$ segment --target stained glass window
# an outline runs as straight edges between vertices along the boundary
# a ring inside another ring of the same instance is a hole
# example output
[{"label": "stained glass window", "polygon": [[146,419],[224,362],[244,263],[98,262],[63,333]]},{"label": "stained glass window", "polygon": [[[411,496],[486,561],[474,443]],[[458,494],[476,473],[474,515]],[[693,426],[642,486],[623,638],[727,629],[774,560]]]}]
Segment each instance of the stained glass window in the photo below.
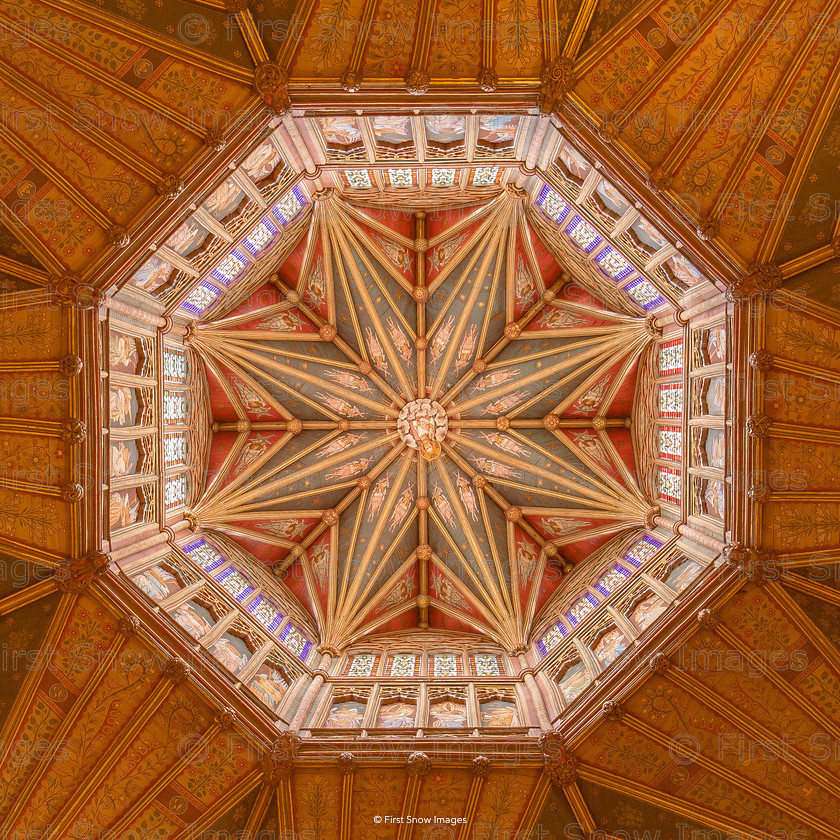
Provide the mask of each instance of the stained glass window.
[{"label": "stained glass window", "polygon": [[659,454],[661,458],[674,461],[681,461],[682,457],[682,431],[680,427],[672,426],[663,426],[659,428]]},{"label": "stained glass window", "polygon": [[659,498],[677,505],[681,498],[681,472],[675,469],[664,467],[659,467]]},{"label": "stained glass window", "polygon": [[471,657],[473,666],[473,673],[478,676],[500,676],[502,672],[498,656],[494,654],[478,653]]},{"label": "stained glass window", "polygon": [[263,596],[258,596],[255,600],[248,604],[247,609],[259,622],[271,632],[274,632],[282,622],[283,616],[272,602]]},{"label": "stained glass window", "polygon": [[387,175],[390,186],[397,188],[411,187],[413,183],[412,169],[387,169]]},{"label": "stained glass window", "polygon": [[566,229],[566,233],[580,248],[589,253],[593,250],[603,241],[602,238],[593,227],[580,216],[575,216]]},{"label": "stained glass window", "polygon": [[186,465],[186,459],[187,437],[185,432],[177,432],[175,433],[168,433],[164,435],[164,466],[167,468]]},{"label": "stained glass window", "polygon": [[489,166],[487,167],[479,167],[475,169],[472,180],[472,186],[483,186],[495,184],[499,171],[499,166]]},{"label": "stained glass window", "polygon": [[187,476],[183,474],[166,478],[164,486],[164,504],[166,512],[186,503],[187,485]]},{"label": "stained glass window", "polygon": [[391,665],[390,675],[396,677],[401,677],[414,676],[417,660],[417,656],[413,654],[396,654],[393,658]]},{"label": "stained glass window", "polygon": [[544,185],[539,194],[536,202],[544,214],[557,224],[561,223],[566,217],[570,211],[569,205],[553,190],[549,186]]},{"label": "stained glass window", "polygon": [[165,380],[173,382],[185,382],[186,378],[186,353],[182,350],[164,346],[163,362],[164,376]]},{"label": "stained glass window", "polygon": [[200,315],[221,295],[221,291],[218,287],[206,280],[201,280],[198,286],[193,289],[185,300],[181,303],[180,308],[194,315]]},{"label": "stained glass window", "polygon": [[280,220],[281,224],[285,225],[292,221],[301,211],[306,202],[305,198],[299,187],[295,186],[273,209],[274,215]]},{"label": "stained glass window", "polygon": [[460,658],[454,654],[437,654],[432,657],[433,661],[432,676],[438,677],[457,676],[461,674],[460,662]]},{"label": "stained glass window", "polygon": [[604,595],[608,595],[619,587],[631,576],[631,572],[619,564],[616,564],[597,581],[594,588]]},{"label": "stained glass window", "polygon": [[225,557],[220,554],[213,546],[209,544],[203,539],[199,539],[183,547],[184,553],[194,562],[206,571],[212,571],[227,562]]},{"label": "stained glass window", "polygon": [[663,376],[667,376],[676,375],[682,373],[683,367],[683,343],[682,339],[675,339],[660,345],[659,352],[659,373]]},{"label": "stained glass window", "polygon": [[352,657],[349,667],[346,672],[346,676],[357,677],[367,677],[372,675],[376,662],[376,656],[373,654],[360,654]]},{"label": "stained glass window", "polygon": [[611,246],[607,246],[606,248],[596,255],[595,260],[600,267],[609,277],[618,282],[626,278],[636,269],[625,259],[621,253]]},{"label": "stained glass window", "polygon": [[249,263],[246,256],[236,249],[230,252],[219,265],[210,272],[212,276],[226,285],[229,285],[238,278]]},{"label": "stained glass window", "polygon": [[215,579],[238,601],[241,602],[253,591],[253,587],[244,576],[233,567],[229,567],[221,572]]},{"label": "stained glass window", "polygon": [[355,189],[369,189],[373,187],[372,180],[369,171],[365,169],[359,170],[344,170],[344,174],[345,180],[348,186]]},{"label": "stained glass window", "polygon": [[634,566],[639,568],[662,547],[662,543],[649,535],[645,535],[625,552],[622,557]]},{"label": "stained glass window", "polygon": [[280,638],[284,645],[295,654],[304,662],[312,646],[311,641],[307,639],[300,629],[290,623],[283,628]]},{"label": "stained glass window", "polygon": [[251,254],[256,256],[270,244],[278,234],[279,230],[270,219],[265,217],[243,241],[243,244]]},{"label": "stained glass window", "polygon": [[566,633],[566,629],[561,624],[557,623],[548,629],[537,643],[538,649],[543,657],[552,649],[559,645]]},{"label": "stained glass window", "polygon": [[187,395],[183,392],[165,390],[163,403],[164,423],[168,425],[182,425],[186,423],[187,413]]},{"label": "stained glass window", "polygon": [[595,596],[590,593],[586,593],[580,598],[579,598],[565,614],[567,618],[573,626],[578,624],[583,618],[598,606],[598,601]]},{"label": "stained glass window", "polygon": [[452,168],[446,169],[441,169],[437,168],[431,170],[430,182],[431,186],[438,187],[446,187],[454,185],[455,181],[456,169]]},{"label": "stained glass window", "polygon": [[638,277],[628,283],[625,287],[625,292],[639,305],[646,311],[657,307],[665,303],[665,298],[648,280],[643,277]]},{"label": "stained glass window", "polygon": [[673,418],[681,417],[683,413],[683,385],[680,383],[669,383],[665,384],[661,384],[659,390],[659,412],[662,417]]}]

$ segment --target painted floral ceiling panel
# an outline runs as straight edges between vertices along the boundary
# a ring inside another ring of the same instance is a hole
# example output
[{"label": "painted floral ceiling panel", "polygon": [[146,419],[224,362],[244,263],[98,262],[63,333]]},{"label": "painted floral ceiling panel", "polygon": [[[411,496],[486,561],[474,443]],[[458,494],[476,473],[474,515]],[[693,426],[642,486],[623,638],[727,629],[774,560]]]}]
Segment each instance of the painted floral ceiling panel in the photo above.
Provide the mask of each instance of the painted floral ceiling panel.
[{"label": "painted floral ceiling panel", "polygon": [[417,239],[406,236],[415,220],[395,212],[394,224],[329,192],[318,196],[300,245],[278,269],[271,295],[254,295],[229,313],[198,325],[190,343],[205,361],[215,417],[238,417],[236,441],[192,512],[202,529],[222,531],[279,573],[310,607],[326,643],[341,646],[381,627],[454,626],[490,636],[514,651],[528,642],[533,617],[559,582],[577,543],[596,546],[623,530],[639,526],[651,505],[636,485],[628,449],[620,454],[609,431],[626,427],[622,406],[631,404],[638,359],[653,338],[644,318],[613,312],[596,299],[583,300],[573,282],[540,244],[520,192],[513,188],[486,203],[425,227],[422,213],[416,220]]}]

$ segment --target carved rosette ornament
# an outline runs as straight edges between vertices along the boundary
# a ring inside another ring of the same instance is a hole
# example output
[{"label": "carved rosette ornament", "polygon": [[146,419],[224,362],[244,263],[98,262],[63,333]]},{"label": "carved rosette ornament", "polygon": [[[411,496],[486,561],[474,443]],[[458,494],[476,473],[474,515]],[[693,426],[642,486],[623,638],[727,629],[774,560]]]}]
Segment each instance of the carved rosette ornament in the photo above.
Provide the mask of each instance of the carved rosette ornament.
[{"label": "carved rosette ornament", "polygon": [[323,512],[321,517],[323,522],[328,526],[332,526],[337,524],[339,520],[339,516],[338,512],[334,509],[328,509]]},{"label": "carved rosette ornament", "polygon": [[215,718],[215,721],[222,730],[229,730],[234,728],[238,721],[238,717],[236,711],[230,707],[223,707]]},{"label": "carved rosette ornament", "polygon": [[299,434],[302,430],[302,421],[297,418],[293,418],[288,420],[286,426],[286,431],[294,435]]},{"label": "carved rosette ornament", "polygon": [[128,638],[134,636],[139,632],[141,625],[140,619],[136,616],[132,615],[126,615],[121,618],[118,625],[119,631],[122,635]]},{"label": "carved rosette ornament", "polygon": [[478,359],[472,363],[472,367],[473,371],[479,374],[484,372],[487,368],[487,362],[482,359]]},{"label": "carved rosette ornament", "polygon": [[565,57],[561,57],[544,66],[541,75],[541,84],[537,107],[542,115],[549,116],[558,112],[565,98],[573,83],[573,65],[571,59]]},{"label": "carved rosette ornament", "polygon": [[647,184],[651,191],[657,194],[661,194],[667,190],[669,181],[668,173],[661,167],[655,167],[649,174],[647,178]]},{"label": "carved rosette ornament", "polygon": [[703,217],[698,221],[697,230],[697,237],[704,241],[711,241],[719,235],[720,231],[720,223],[718,219],[711,217]]},{"label": "carved rosette ornament", "polygon": [[171,682],[176,685],[182,683],[189,678],[191,670],[189,665],[182,659],[176,657],[169,660],[164,669],[164,676]]},{"label": "carved rosette ornament", "polygon": [[430,79],[429,74],[424,70],[416,68],[407,73],[404,79],[407,92],[413,95],[421,95],[426,93],[429,89]]},{"label": "carved rosette ornament", "polygon": [[602,713],[606,719],[618,722],[622,720],[624,713],[621,705],[617,699],[611,699],[604,702],[602,706]]},{"label": "carved rosette ornament", "polygon": [[80,501],[84,496],[84,489],[80,484],[73,482],[62,485],[60,491],[60,496],[63,501],[70,503],[75,503]]},{"label": "carved rosette ornament", "polygon": [[768,371],[772,366],[774,357],[772,353],[764,349],[760,349],[752,353],[749,358],[749,363],[752,368],[761,371]]},{"label": "carved rosette ornament", "polygon": [[543,422],[544,428],[550,431],[559,428],[560,423],[560,419],[557,415],[553,414],[549,414],[544,417]]},{"label": "carved rosette ornament", "polygon": [[276,786],[282,781],[290,779],[293,772],[295,759],[300,740],[299,736],[295,733],[287,730],[281,733],[263,759],[261,766],[264,782],[269,785]]},{"label": "carved rosette ornament", "polygon": [[491,768],[491,761],[487,756],[479,755],[472,760],[472,772],[474,777],[482,779],[486,778]]},{"label": "carved rosette ornament", "polygon": [[510,340],[514,340],[520,336],[522,331],[522,328],[520,324],[516,322],[511,322],[506,325],[504,329],[504,335]]},{"label": "carved rosette ornament", "polygon": [[431,559],[432,555],[432,549],[431,545],[423,543],[417,546],[416,552],[416,556],[421,560],[427,560]]},{"label": "carved rosette ornament", "polygon": [[778,288],[783,283],[783,276],[781,268],[774,263],[764,263],[759,265],[753,266],[751,276],[756,288],[763,292],[771,292]]},{"label": "carved rosette ornament", "polygon": [[487,480],[485,476],[477,474],[473,478],[473,483],[476,488],[481,489],[485,488],[487,485]]},{"label": "carved rosette ornament", "polygon": [[553,785],[562,789],[576,783],[578,778],[577,765],[577,760],[564,746],[560,752],[555,758],[544,757],[544,773]]},{"label": "carved rosette ornament", "polygon": [[156,188],[159,195],[167,200],[173,200],[179,196],[184,189],[185,185],[178,176],[171,174],[165,174],[157,184]]},{"label": "carved rosette ornament", "polygon": [[357,71],[347,69],[339,78],[339,83],[341,87],[345,92],[352,93],[358,92],[361,89],[362,77]]},{"label": "carved rosette ornament", "polygon": [[699,611],[697,615],[697,620],[701,627],[710,630],[716,628],[719,622],[717,614],[713,609],[705,608]]},{"label": "carved rosette ornament", "polygon": [[726,544],[722,552],[722,556],[725,563],[730,566],[741,567],[747,563],[749,558],[749,551],[740,543],[735,542]]},{"label": "carved rosette ornament", "polygon": [[603,431],[606,427],[606,419],[602,416],[597,416],[592,419],[592,424],[593,428],[597,431]]},{"label": "carved rosette ornament", "polygon": [[498,431],[506,431],[510,426],[510,420],[506,417],[498,417],[495,424]]},{"label": "carved rosette ornament", "polygon": [[204,144],[213,151],[217,152],[222,151],[225,147],[227,142],[224,134],[221,130],[215,129],[210,129],[205,133],[203,140]]},{"label": "carved rosette ornament", "polygon": [[332,341],[337,336],[337,330],[334,325],[327,323],[322,326],[319,331],[319,335],[323,341],[328,342]]},{"label": "carved rosette ornament", "polygon": [[83,365],[82,359],[76,355],[67,355],[62,358],[59,363],[59,371],[63,374],[69,376],[76,376],[82,371]]},{"label": "carved rosette ornament", "polygon": [[431,771],[431,760],[428,755],[422,752],[412,752],[407,759],[407,771],[409,776],[416,777],[422,779],[427,777]]},{"label": "carved rosette ornament", "polygon": [[559,553],[559,549],[554,543],[548,542],[543,547],[543,551],[546,557],[552,558],[557,557]]},{"label": "carved rosette ornament", "polygon": [[130,243],[130,237],[126,229],[120,226],[112,226],[107,233],[109,244],[113,247],[120,249],[127,247]]},{"label": "carved rosette ornament", "polygon": [[746,429],[749,436],[761,439],[768,437],[772,420],[767,415],[751,415],[746,422]]},{"label": "carved rosette ornament", "polygon": [[340,772],[345,775],[351,774],[355,772],[358,766],[358,758],[351,752],[341,752],[336,759],[336,763]]},{"label": "carved rosette ornament", "polygon": [[59,590],[63,592],[78,593],[83,592],[95,579],[104,575],[110,562],[110,556],[101,551],[94,550],[79,558],[74,561],[69,561],[61,565],[56,569],[55,576]]},{"label": "carved rosette ornament", "polygon": [[523,514],[521,508],[516,506],[509,506],[505,511],[505,516],[507,520],[513,523],[519,522],[522,518]]},{"label": "carved rosette ornament", "polygon": [[291,111],[291,104],[287,93],[288,73],[275,62],[268,61],[262,63],[256,67],[254,75],[254,88],[263,101],[270,112],[277,116],[281,116]]},{"label": "carved rosette ornament", "polygon": [[499,82],[498,74],[491,68],[482,68],[478,73],[476,81],[481,90],[485,92],[492,92],[497,89]]},{"label": "carved rosette ornament", "polygon": [[77,444],[83,442],[86,437],[86,425],[82,420],[75,418],[64,419],[61,428],[61,439],[72,444]]},{"label": "carved rosette ornament", "polygon": [[663,674],[670,666],[670,658],[663,652],[658,652],[649,661],[649,667],[652,672],[656,674]]},{"label": "carved rosette ornament", "polygon": [[662,327],[657,325],[655,316],[651,314],[646,316],[645,321],[645,333],[652,338],[656,338],[661,337],[663,331]]}]

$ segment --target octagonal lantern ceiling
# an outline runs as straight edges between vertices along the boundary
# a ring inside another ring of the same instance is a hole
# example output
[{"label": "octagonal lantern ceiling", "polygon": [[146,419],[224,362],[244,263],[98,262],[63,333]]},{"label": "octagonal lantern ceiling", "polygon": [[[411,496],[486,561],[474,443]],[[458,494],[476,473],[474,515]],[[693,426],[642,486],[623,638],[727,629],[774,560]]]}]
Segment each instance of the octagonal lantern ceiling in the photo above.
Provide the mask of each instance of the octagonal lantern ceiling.
[{"label": "octagonal lantern ceiling", "polygon": [[637,485],[629,420],[640,355],[652,339],[644,318],[612,311],[565,275],[534,230],[520,192],[512,188],[481,206],[417,216],[350,204],[333,192],[317,196],[305,235],[268,284],[221,316],[198,325],[190,343],[205,363],[215,425],[207,487],[191,513],[201,528],[226,534],[275,571],[313,615],[324,643],[341,647],[367,633],[426,627],[479,632],[516,651],[528,642],[533,618],[567,571],[620,531],[640,526],[651,505]]}]

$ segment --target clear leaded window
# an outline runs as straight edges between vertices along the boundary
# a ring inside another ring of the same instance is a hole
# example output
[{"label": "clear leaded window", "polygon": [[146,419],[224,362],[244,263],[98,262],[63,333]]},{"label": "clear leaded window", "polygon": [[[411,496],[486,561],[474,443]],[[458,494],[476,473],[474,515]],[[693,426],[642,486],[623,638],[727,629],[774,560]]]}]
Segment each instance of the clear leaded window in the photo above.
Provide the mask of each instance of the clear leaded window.
[{"label": "clear leaded window", "polygon": [[252,592],[253,588],[246,578],[234,568],[230,567],[219,574],[216,579],[222,586],[227,591],[238,601],[240,602]]},{"label": "clear leaded window", "polygon": [[659,454],[661,458],[673,461],[681,461],[682,457],[682,428],[675,426],[661,426],[659,429]]},{"label": "clear leaded window", "polygon": [[307,639],[300,629],[292,624],[287,624],[282,633],[280,639],[287,648],[298,656],[301,660],[305,660],[311,648],[311,641]]},{"label": "clear leaded window", "polygon": [[597,582],[594,587],[604,595],[608,595],[614,591],[624,583],[631,575],[630,571],[618,564],[604,574]]},{"label": "clear leaded window", "polygon": [[474,671],[476,676],[501,676],[501,671],[498,656],[494,654],[484,654],[480,653],[474,655]]},{"label": "clear leaded window", "polygon": [[348,186],[355,189],[371,189],[373,186],[369,171],[365,169],[359,170],[344,170],[345,179]]},{"label": "clear leaded window", "polygon": [[396,654],[393,658],[391,665],[390,675],[395,677],[414,676],[417,659],[416,654]]},{"label": "clear leaded window", "polygon": [[683,413],[683,385],[680,383],[668,383],[659,385],[659,412],[662,417],[673,418],[681,417]]},{"label": "clear leaded window", "polygon": [[667,376],[676,375],[682,373],[683,367],[683,343],[682,339],[676,339],[663,344],[659,347],[659,373],[663,376]]},{"label": "clear leaded window", "polygon": [[592,593],[585,593],[582,597],[578,599],[566,613],[566,618],[570,621],[572,625],[577,625],[583,618],[597,607],[599,602]]},{"label": "clear leaded window", "polygon": [[559,194],[546,185],[544,185],[541,190],[536,202],[544,214],[557,224],[561,223],[566,217],[570,210],[569,205],[561,198]]},{"label": "clear leaded window", "polygon": [[184,351],[179,349],[164,346],[163,363],[164,377],[167,381],[176,382],[186,382],[186,355]]},{"label": "clear leaded window", "polygon": [[164,423],[168,425],[182,425],[186,424],[187,414],[187,395],[183,392],[165,390],[163,403]]},{"label": "clear leaded window", "polygon": [[673,504],[679,504],[681,497],[681,474],[678,470],[666,467],[659,467],[659,498]]},{"label": "clear leaded window", "polygon": [[347,676],[356,677],[367,677],[372,675],[376,660],[375,654],[361,654],[353,656],[348,670],[347,671]]},{"label": "clear leaded window", "polygon": [[459,676],[458,657],[454,654],[436,654],[433,658],[433,672],[432,676],[440,677],[455,676]]},{"label": "clear leaded window", "polygon": [[164,486],[164,502],[165,510],[167,511],[186,504],[187,484],[187,476],[183,474],[166,478]]},{"label": "clear leaded window", "polygon": [[206,571],[211,571],[226,563],[226,558],[222,555],[212,546],[202,539],[199,539],[183,547],[184,553],[194,562]]},{"label": "clear leaded window", "polygon": [[472,186],[483,186],[495,184],[499,171],[499,166],[489,166],[487,167],[478,167],[474,172],[472,182]]},{"label": "clear leaded window", "polygon": [[652,537],[645,535],[625,552],[622,557],[636,567],[640,567],[661,548],[662,543]]},{"label": "clear leaded window", "polygon": [[164,434],[164,467],[169,468],[186,465],[187,436],[184,431]]}]

